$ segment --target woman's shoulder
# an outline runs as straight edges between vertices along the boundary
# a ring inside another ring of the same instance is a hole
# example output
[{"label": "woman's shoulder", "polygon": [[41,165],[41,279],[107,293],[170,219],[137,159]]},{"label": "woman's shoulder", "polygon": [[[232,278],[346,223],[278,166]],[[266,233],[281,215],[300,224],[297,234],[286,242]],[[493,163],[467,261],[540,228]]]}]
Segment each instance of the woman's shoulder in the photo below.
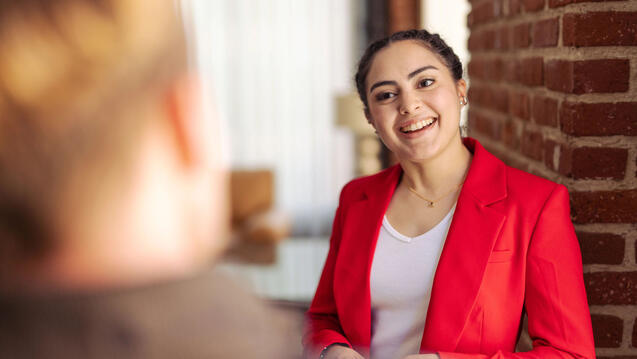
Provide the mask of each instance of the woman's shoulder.
[{"label": "woman's shoulder", "polygon": [[519,169],[505,164],[507,177],[507,194],[510,200],[519,200],[523,201],[529,205],[533,202],[537,202],[541,206],[552,195],[556,192],[564,192],[568,197],[568,190],[565,186],[554,181]]},{"label": "woman's shoulder", "polygon": [[340,198],[341,202],[355,200],[360,198],[364,198],[366,193],[368,193],[374,189],[384,185],[393,178],[400,175],[400,165],[395,165],[374,174],[360,177],[351,180],[342,187]]},{"label": "woman's shoulder", "polygon": [[543,190],[552,190],[559,185],[557,182],[535,174],[527,172],[512,166],[506,165],[507,180],[507,184],[509,188],[521,188]]},{"label": "woman's shoulder", "polygon": [[478,140],[471,138],[463,139],[465,145],[473,152],[474,156],[472,163],[472,167],[477,167],[469,174],[474,176],[472,183],[476,186],[481,187],[485,186],[491,188],[488,190],[481,190],[481,191],[502,193],[511,200],[517,199],[530,202],[537,200],[541,202],[549,196],[552,192],[561,187],[565,187],[547,178],[518,169],[507,164],[494,154],[484,148]]}]

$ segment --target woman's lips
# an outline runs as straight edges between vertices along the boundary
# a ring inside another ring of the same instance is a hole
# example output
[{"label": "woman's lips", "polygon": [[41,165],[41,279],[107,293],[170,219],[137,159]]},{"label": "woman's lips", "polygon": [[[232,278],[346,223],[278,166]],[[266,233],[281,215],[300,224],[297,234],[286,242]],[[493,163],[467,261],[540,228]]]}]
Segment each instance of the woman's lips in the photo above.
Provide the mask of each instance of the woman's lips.
[{"label": "woman's lips", "polygon": [[430,118],[416,122],[398,129],[404,137],[405,136],[409,138],[417,136],[427,131],[435,126],[438,122],[438,118],[437,117],[433,118]]}]

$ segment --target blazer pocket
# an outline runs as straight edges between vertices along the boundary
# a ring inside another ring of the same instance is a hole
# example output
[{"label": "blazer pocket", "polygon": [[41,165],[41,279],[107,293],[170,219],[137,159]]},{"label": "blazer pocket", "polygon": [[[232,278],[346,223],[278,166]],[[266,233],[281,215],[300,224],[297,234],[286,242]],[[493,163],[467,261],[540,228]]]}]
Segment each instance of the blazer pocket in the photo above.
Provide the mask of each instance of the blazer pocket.
[{"label": "blazer pocket", "polygon": [[512,251],[510,250],[495,250],[491,252],[488,262],[491,263],[496,263],[507,262],[511,261],[512,257]]}]

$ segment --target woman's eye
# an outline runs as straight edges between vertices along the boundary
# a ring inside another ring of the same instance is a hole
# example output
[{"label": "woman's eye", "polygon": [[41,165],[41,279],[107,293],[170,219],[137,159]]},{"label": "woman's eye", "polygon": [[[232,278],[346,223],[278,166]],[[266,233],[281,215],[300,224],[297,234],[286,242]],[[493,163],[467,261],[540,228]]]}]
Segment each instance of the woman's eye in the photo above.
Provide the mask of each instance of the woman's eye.
[{"label": "woman's eye", "polygon": [[419,82],[419,87],[427,87],[431,86],[434,82],[434,80],[432,79],[424,79]]},{"label": "woman's eye", "polygon": [[386,100],[394,97],[395,95],[394,93],[388,92],[383,92],[378,94],[377,93],[376,98],[379,102],[380,101]]}]

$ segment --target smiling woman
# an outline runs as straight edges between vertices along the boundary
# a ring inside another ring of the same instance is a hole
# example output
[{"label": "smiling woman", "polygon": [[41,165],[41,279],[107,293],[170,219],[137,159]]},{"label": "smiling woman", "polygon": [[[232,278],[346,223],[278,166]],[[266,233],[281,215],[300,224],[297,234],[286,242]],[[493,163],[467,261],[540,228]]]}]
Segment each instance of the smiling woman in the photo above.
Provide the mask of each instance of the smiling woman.
[{"label": "smiling woman", "polygon": [[[487,151],[473,138],[460,136],[460,111],[466,104],[467,83],[462,79],[462,65],[453,51],[440,37],[421,29],[397,33],[370,45],[360,61],[356,82],[367,119],[387,147],[397,157],[399,164],[375,175],[353,180],[343,188],[335,219],[326,264],[310,309],[304,341],[308,353],[326,358],[455,358],[459,359],[514,358],[595,358],[590,317],[583,283],[581,257],[570,216],[567,187],[507,166]],[[526,312],[534,349],[527,353],[513,353]]]},{"label": "smiling woman", "polygon": [[455,80],[441,59],[421,44],[413,40],[406,40],[394,44],[379,51],[376,56],[367,76],[367,83],[371,84],[366,94],[368,103],[367,118],[378,132],[380,137],[390,150],[400,159],[415,161],[436,157],[453,140],[459,143],[460,137],[459,129],[460,111],[466,92],[466,83],[463,79]]}]

